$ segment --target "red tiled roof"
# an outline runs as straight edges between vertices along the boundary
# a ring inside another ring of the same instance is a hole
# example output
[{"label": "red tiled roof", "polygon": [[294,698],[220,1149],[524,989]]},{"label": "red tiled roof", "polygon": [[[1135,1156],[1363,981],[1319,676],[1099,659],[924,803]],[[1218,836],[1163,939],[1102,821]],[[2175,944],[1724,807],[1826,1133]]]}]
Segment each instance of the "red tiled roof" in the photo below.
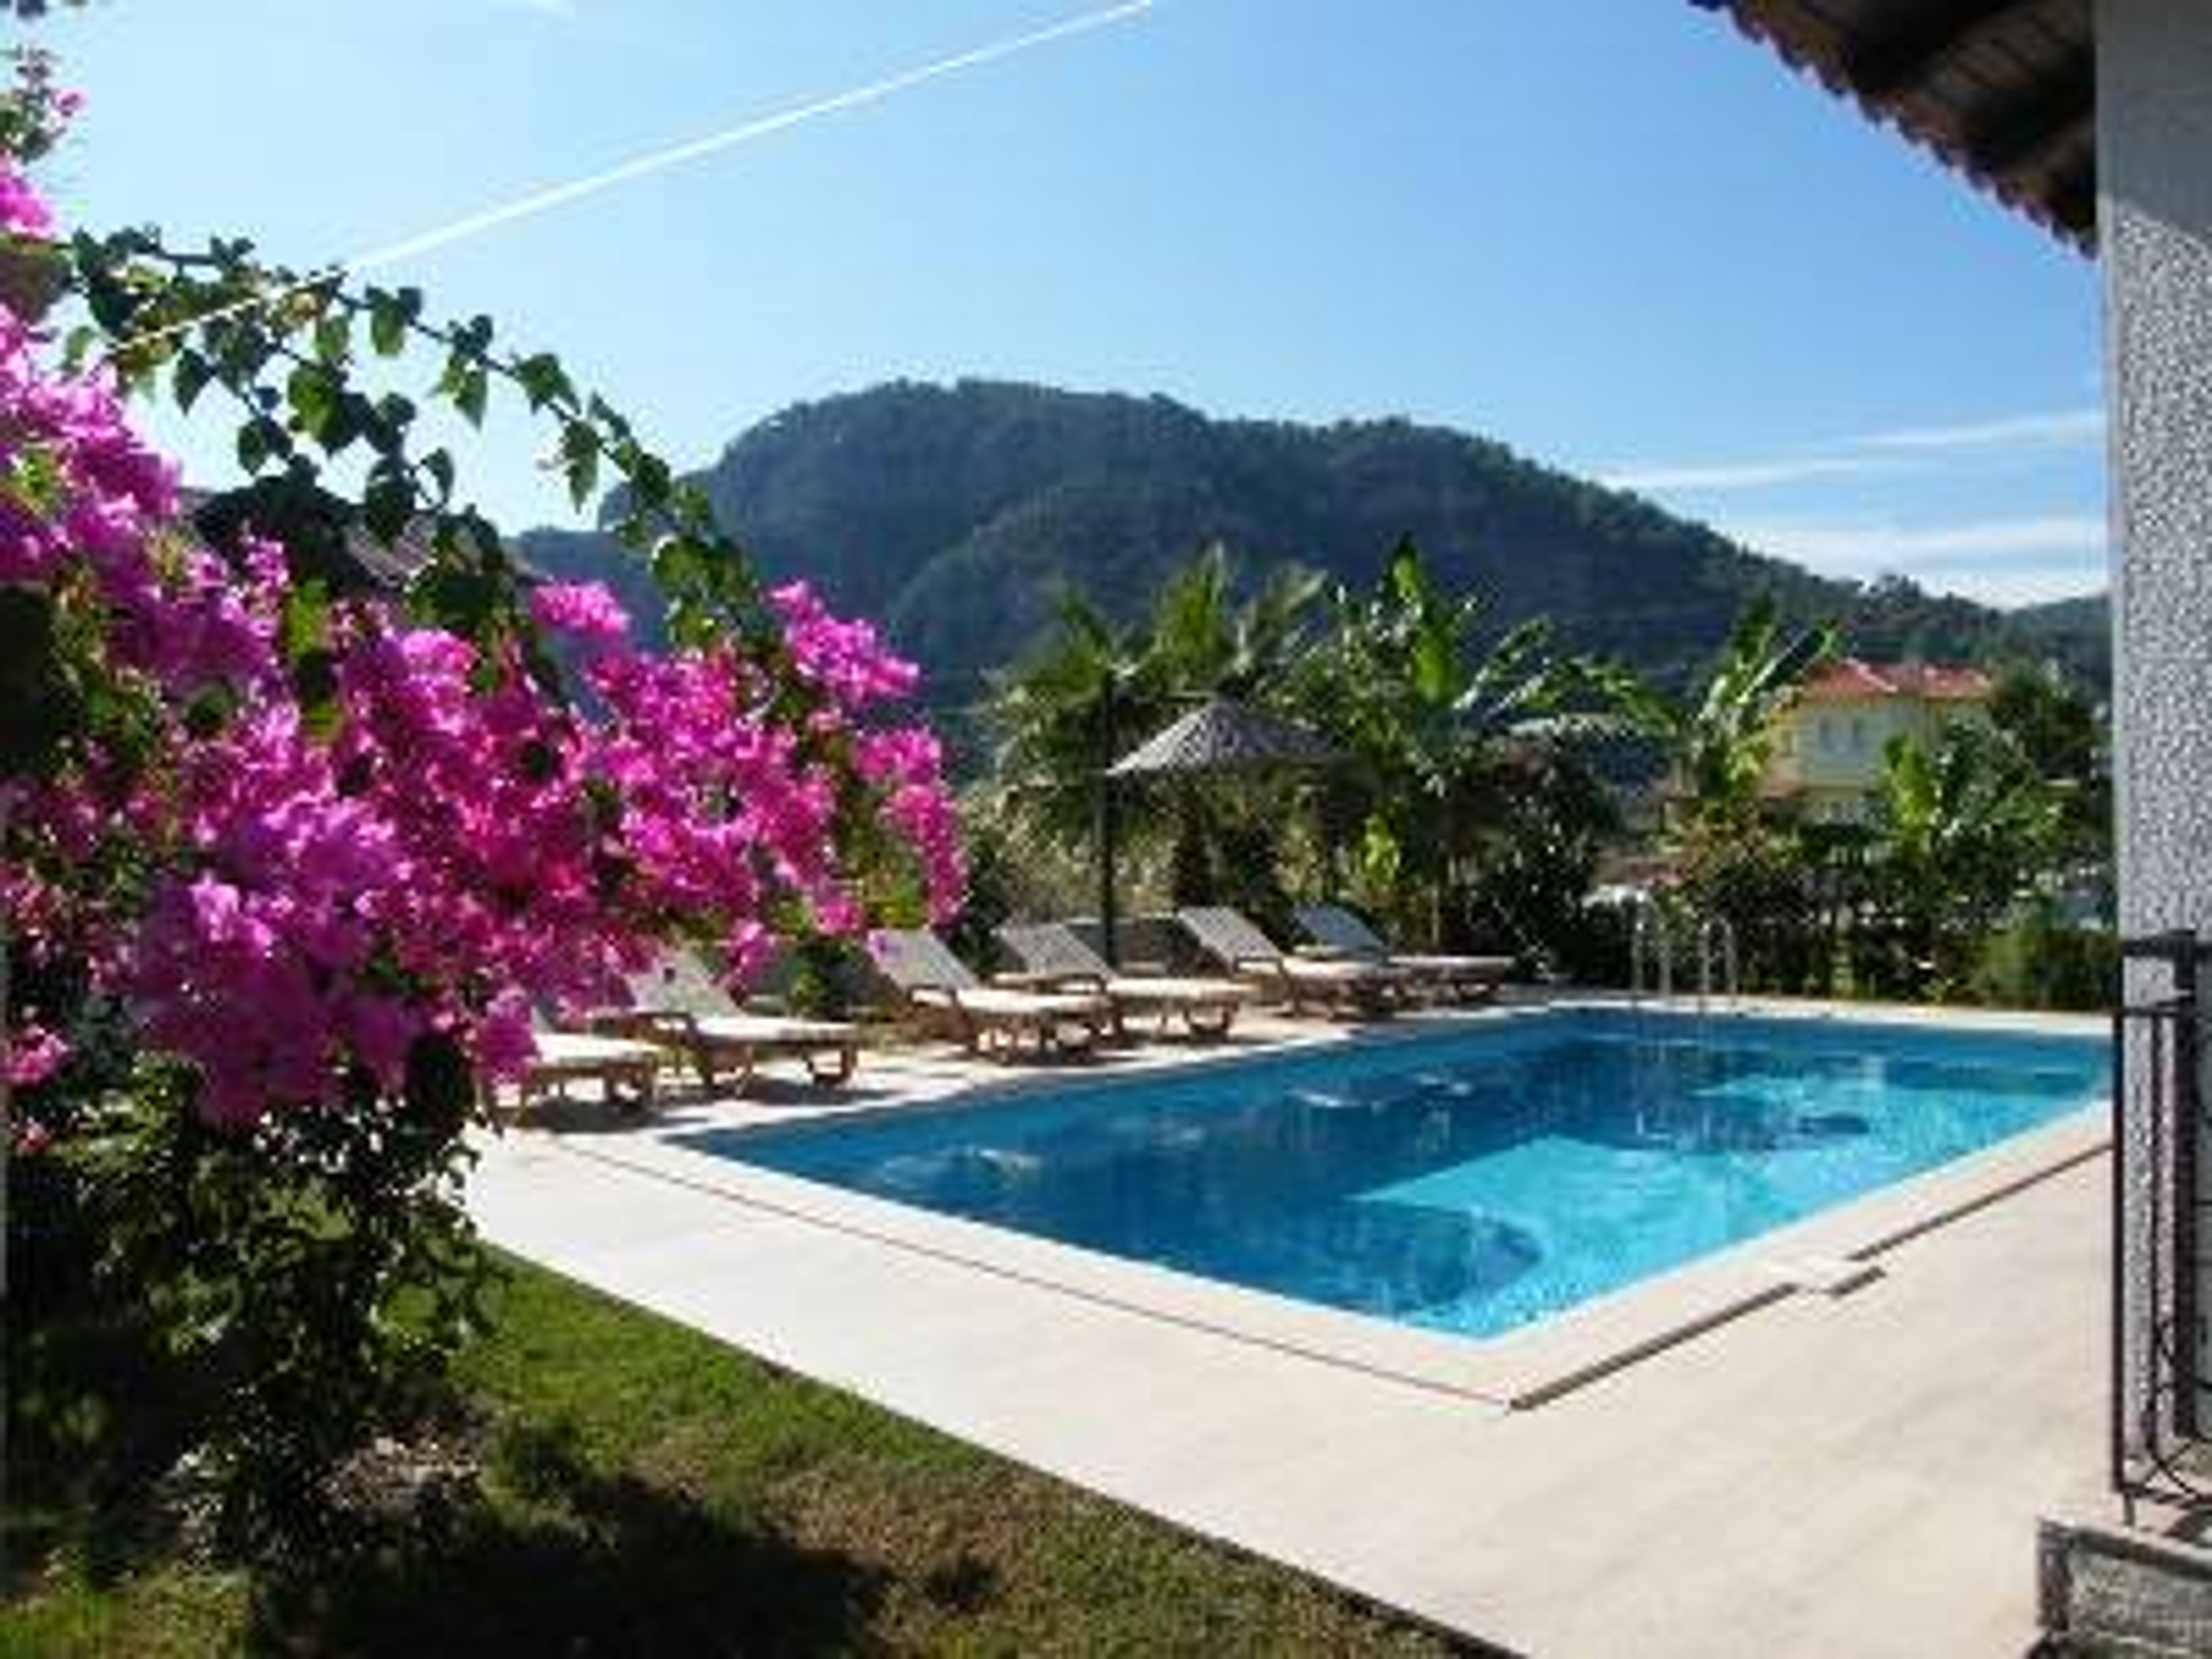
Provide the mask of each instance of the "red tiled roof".
[{"label": "red tiled roof", "polygon": [[1989,675],[1975,668],[1907,663],[1888,672],[1900,690],[1932,701],[1976,701],[1986,698],[1994,688]]},{"label": "red tiled roof", "polygon": [[1837,659],[1804,684],[1799,696],[1807,700],[1849,699],[1893,696],[1899,689],[1888,678],[1862,659],[1846,656]]},{"label": "red tiled roof", "polygon": [[1836,660],[1800,688],[1800,698],[1806,701],[1845,701],[1910,696],[1930,701],[1979,701],[1989,696],[1993,684],[1984,672],[1971,667],[1911,663],[1875,665],[1850,656]]}]

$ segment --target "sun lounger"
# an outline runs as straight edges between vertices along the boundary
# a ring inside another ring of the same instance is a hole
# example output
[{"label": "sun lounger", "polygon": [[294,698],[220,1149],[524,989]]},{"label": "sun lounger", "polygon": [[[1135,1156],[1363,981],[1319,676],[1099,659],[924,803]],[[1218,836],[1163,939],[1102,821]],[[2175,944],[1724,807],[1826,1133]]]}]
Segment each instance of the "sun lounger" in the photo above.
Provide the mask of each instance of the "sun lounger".
[{"label": "sun lounger", "polygon": [[568,1083],[582,1080],[596,1081],[608,1103],[633,1110],[647,1110],[655,1104],[661,1051],[648,1043],[608,1035],[541,1030],[533,1033],[538,1053],[528,1063],[519,1085],[519,1101],[512,1117],[517,1120],[546,1096],[563,1096]]},{"label": "sun lounger", "polygon": [[1086,1051],[1095,1046],[1114,1018],[1111,1000],[1097,992],[1054,992],[983,984],[934,933],[924,929],[881,930],[872,941],[876,963],[922,1024],[957,1036],[971,1051],[1010,1058],[1028,1038],[1039,1054]]},{"label": "sun lounger", "polygon": [[1286,953],[1240,912],[1225,907],[1193,907],[1177,911],[1176,920],[1200,949],[1230,972],[1282,995],[1294,1015],[1315,1009],[1331,1013],[1350,1013],[1379,1018],[1389,1015],[1409,981],[1407,976],[1393,967],[1370,962],[1340,958],[1307,958]]},{"label": "sun lounger", "polygon": [[1080,989],[1103,994],[1111,1002],[1116,1033],[1125,1033],[1127,1015],[1156,1015],[1162,1030],[1176,1017],[1194,1036],[1218,1037],[1226,1036],[1240,1007],[1256,995],[1252,987],[1242,981],[1224,978],[1119,974],[1064,923],[1002,925],[995,934],[1024,964],[1024,978],[1045,988]]},{"label": "sun lounger", "polygon": [[724,1014],[698,1014],[684,1009],[659,1008],[605,1012],[593,1018],[596,1028],[649,1043],[689,1064],[706,1092],[743,1092],[749,1085],[757,1064],[769,1058],[790,1054],[802,1060],[813,1083],[832,1086],[849,1080],[857,1066],[860,1029],[852,1023],[738,1012]]},{"label": "sun lounger", "polygon": [[1295,915],[1301,928],[1320,945],[1348,958],[1385,964],[1405,972],[1416,990],[1443,995],[1467,1004],[1492,1000],[1515,965],[1512,957],[1398,952],[1354,913],[1337,904],[1321,904],[1299,908]]},{"label": "sun lounger", "polygon": [[748,1087],[757,1065],[764,1059],[787,1054],[801,1059],[813,1083],[828,1085],[848,1081],[857,1066],[860,1031],[854,1023],[755,1012],[738,1008],[699,961],[686,951],[670,955],[653,973],[632,978],[629,985],[633,1006],[595,1014],[592,1024],[598,1030],[654,1044],[694,1069],[704,1091],[715,1093],[725,1086],[725,1070],[735,1074],[726,1085],[738,1093]]}]

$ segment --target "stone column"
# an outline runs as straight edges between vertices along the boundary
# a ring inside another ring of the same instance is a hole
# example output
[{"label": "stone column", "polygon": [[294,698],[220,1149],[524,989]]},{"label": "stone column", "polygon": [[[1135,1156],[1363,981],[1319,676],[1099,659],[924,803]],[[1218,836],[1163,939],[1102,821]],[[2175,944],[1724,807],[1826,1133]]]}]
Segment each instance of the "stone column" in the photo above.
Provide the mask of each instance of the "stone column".
[{"label": "stone column", "polygon": [[[2203,0],[2095,0],[2100,252],[2105,271],[2114,570],[2114,763],[2118,817],[2120,925],[2129,938],[2180,927],[2212,934],[2212,8]],[[2130,1354],[2142,1355],[2151,1319],[2147,1194],[2140,1183],[2128,1194],[2123,1298]],[[2127,1070],[2125,1136],[2138,1152],[2148,1137],[2148,1074],[2141,1044],[2132,1043]],[[2131,1000],[2163,990],[2165,973],[2146,965],[2130,971]],[[2154,1382],[2137,1359],[2123,1390],[2137,1406]],[[2201,1316],[2182,1339],[2201,1354],[2205,1345]],[[2206,1401],[2203,1424],[2212,1431],[2212,1401]],[[2198,1164],[2212,1181],[2212,1155]]]}]

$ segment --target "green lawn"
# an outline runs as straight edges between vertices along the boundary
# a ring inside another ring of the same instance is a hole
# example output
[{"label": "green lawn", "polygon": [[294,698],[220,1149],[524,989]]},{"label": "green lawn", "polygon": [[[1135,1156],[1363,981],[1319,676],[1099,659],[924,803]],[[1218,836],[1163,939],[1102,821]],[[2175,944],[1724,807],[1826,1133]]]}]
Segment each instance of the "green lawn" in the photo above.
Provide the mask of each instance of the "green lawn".
[{"label": "green lawn", "polygon": [[24,1472],[33,1501],[9,1506],[10,1598],[0,1613],[0,1655],[173,1655],[231,1652],[586,1655],[926,1651],[965,1653],[1431,1653],[1447,1644],[1282,1571],[1242,1558],[518,1263],[497,1297],[499,1330],[467,1356],[461,1380],[479,1419],[483,1501],[452,1504],[442,1527],[406,1532],[312,1577],[258,1577],[193,1564],[172,1541],[90,1500],[62,1471]]}]

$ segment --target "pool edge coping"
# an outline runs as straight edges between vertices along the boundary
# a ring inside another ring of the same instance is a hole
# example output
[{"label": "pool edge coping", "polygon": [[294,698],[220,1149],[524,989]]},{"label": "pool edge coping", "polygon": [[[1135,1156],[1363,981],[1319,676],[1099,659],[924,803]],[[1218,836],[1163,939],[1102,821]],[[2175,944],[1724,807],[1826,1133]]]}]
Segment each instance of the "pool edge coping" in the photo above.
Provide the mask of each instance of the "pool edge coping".
[{"label": "pool edge coping", "polygon": [[[1826,1295],[1778,1264],[1809,1260],[1874,1264],[1907,1244],[2098,1156],[2110,1145],[2106,1107],[2092,1104],[1981,1150],[1504,1334],[1475,1340],[1325,1307],[908,1206],[759,1168],[675,1143],[680,1127],[664,1127],[649,1137],[548,1134],[545,1139],[579,1158],[719,1197],[747,1212],[814,1227],[1100,1305],[1505,1411],[1532,1409],[1727,1323],[1796,1295]],[[1782,1005],[1763,999],[1742,1013],[1952,1029],[2089,1036],[2104,1030],[2101,1022],[1976,1011],[1869,1010],[1856,1005]],[[1391,1030],[1332,1030],[1310,1041],[1261,1051],[1213,1052],[1147,1066],[1143,1076],[1185,1075],[1227,1060],[1354,1041],[1385,1043],[1449,1029],[1456,1020],[1411,1022]],[[1083,1079],[1078,1073],[987,1079],[926,1103],[938,1109],[989,1104]],[[1462,1017],[1469,1024],[1534,1007],[1622,1006],[1613,1000],[1577,997]],[[836,1114],[853,1120],[924,1108],[914,1103],[864,1104]],[[1842,1293],[1878,1292],[1879,1271],[1873,1282]]]}]

